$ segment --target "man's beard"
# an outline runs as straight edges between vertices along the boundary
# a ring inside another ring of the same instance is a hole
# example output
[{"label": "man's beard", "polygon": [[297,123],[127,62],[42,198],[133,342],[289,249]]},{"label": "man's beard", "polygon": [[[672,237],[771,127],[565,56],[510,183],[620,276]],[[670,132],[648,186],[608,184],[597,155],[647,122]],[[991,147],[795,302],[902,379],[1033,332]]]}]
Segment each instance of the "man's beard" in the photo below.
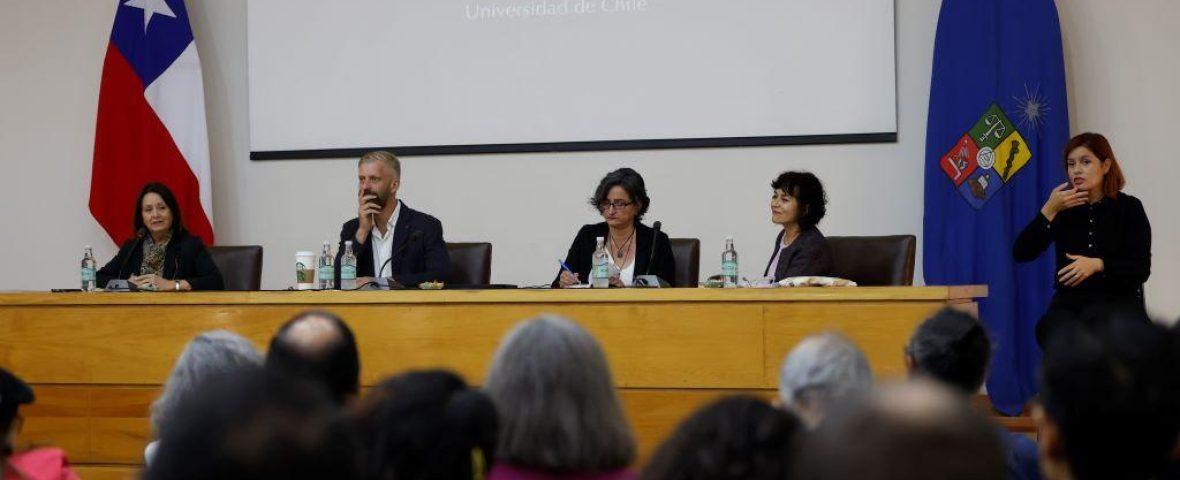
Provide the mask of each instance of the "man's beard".
[{"label": "man's beard", "polygon": [[378,192],[370,191],[366,191],[364,195],[371,195],[377,197],[370,201],[370,202],[383,209],[387,203],[389,199],[390,195],[388,191]]}]

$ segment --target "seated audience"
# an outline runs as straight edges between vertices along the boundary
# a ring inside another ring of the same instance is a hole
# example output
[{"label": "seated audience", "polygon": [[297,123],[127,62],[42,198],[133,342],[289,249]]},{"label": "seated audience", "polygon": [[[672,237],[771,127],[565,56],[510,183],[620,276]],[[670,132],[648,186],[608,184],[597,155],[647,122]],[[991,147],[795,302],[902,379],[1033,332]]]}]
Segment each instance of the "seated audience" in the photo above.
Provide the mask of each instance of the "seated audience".
[{"label": "seated audience", "polygon": [[815,428],[823,419],[830,405],[848,397],[865,393],[873,387],[873,375],[864,353],[846,337],[837,333],[823,333],[805,338],[785,357],[780,371],[779,400],[783,406],[795,412],[809,428]]},{"label": "seated audience", "polygon": [[905,384],[883,389],[872,395],[851,400],[835,407],[828,418],[803,444],[794,478],[809,480],[847,479],[868,480],[1002,480],[1006,475],[999,437],[995,433],[995,425],[973,410],[955,393],[934,382],[915,381]]},{"label": "seated audience", "polygon": [[469,387],[459,376],[447,371],[433,370],[404,373],[384,381],[373,389],[360,403],[357,420],[367,458],[365,462],[365,478],[375,480],[480,479],[487,475],[495,455],[497,422],[496,411],[490,399],[481,391]]},{"label": "seated audience", "polygon": [[358,351],[353,332],[341,319],[332,313],[320,311],[307,311],[296,316],[282,326],[271,341],[266,360],[267,367],[312,380],[325,386],[337,403],[342,406],[355,398],[359,391],[359,378],[360,364]]},{"label": "seated audience", "polygon": [[[978,393],[985,379],[992,350],[992,344],[983,325],[969,314],[948,308],[940,311],[922,323],[913,334],[905,350],[906,365],[910,376],[939,382],[961,393],[963,402],[969,402],[970,396]],[[1002,428],[996,428],[1004,449],[1008,479],[1040,479],[1036,443],[1027,436],[1010,432]]]},{"label": "seated audience", "polygon": [[1132,480],[1154,478],[1165,468],[1180,436],[1180,375],[1175,341],[1159,327],[1142,321],[1114,321],[1098,323],[1099,327],[1090,330],[1083,325],[1096,325],[1091,320],[1080,320],[1062,327],[1051,340],[1042,362],[1040,405],[1033,409],[1038,424],[1041,467],[1045,477],[1052,480],[1074,479],[1078,480],[1115,478]]},{"label": "seated audience", "polygon": [[772,222],[782,227],[775,240],[771,258],[763,275],[776,281],[795,276],[831,276],[835,274],[834,259],[828,242],[817,226],[826,213],[827,199],[821,181],[813,174],[808,172],[789,171],[780,174],[771,184],[773,191],[770,204]]},{"label": "seated audience", "polygon": [[675,432],[660,446],[642,474],[643,480],[775,480],[787,478],[803,428],[799,419],[793,414],[773,407],[760,399],[746,396],[733,396],[716,401],[701,409],[678,426]]},{"label": "seated audience", "polygon": [[144,475],[145,480],[196,480],[200,479],[243,480],[359,479],[359,446],[351,423],[339,414],[339,410],[326,391],[317,384],[267,369],[245,367],[220,378],[201,383],[201,393],[178,405],[173,420],[161,434],[160,447]]},{"label": "seated audience", "polygon": [[627,468],[636,457],[636,446],[618,398],[604,352],[596,340],[580,326],[565,318],[545,315],[519,324],[506,337],[495,354],[485,387],[497,408],[501,425],[495,464],[489,478],[493,480],[512,479],[539,480],[568,478],[606,480],[636,478]]},{"label": "seated audience", "polygon": [[33,403],[36,398],[31,388],[23,381],[5,369],[0,368],[0,479],[52,479],[75,480],[79,478],[70,468],[64,451],[56,448],[41,448],[17,452],[12,443],[20,428],[21,418],[18,414],[20,406]]},{"label": "seated audience", "polygon": [[[150,417],[153,430],[157,436],[173,419],[178,404],[194,395],[201,394],[200,385],[206,381],[215,380],[245,366],[257,367],[262,365],[263,357],[246,338],[225,330],[215,330],[200,334],[188,343],[177,360],[164,386],[161,395],[152,403]],[[159,443],[152,441],[145,450],[145,463],[150,463]]]}]

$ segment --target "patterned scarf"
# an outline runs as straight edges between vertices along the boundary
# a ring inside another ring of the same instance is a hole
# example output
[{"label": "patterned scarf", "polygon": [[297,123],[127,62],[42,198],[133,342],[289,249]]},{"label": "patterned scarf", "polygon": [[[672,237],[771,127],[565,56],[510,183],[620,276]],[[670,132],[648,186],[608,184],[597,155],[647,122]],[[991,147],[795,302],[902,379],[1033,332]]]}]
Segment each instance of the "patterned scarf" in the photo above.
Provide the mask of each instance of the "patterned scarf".
[{"label": "patterned scarf", "polygon": [[148,235],[145,240],[145,245],[142,264],[141,262],[140,275],[154,274],[158,276],[162,276],[162,270],[166,254],[166,249],[171,237],[158,244]]}]

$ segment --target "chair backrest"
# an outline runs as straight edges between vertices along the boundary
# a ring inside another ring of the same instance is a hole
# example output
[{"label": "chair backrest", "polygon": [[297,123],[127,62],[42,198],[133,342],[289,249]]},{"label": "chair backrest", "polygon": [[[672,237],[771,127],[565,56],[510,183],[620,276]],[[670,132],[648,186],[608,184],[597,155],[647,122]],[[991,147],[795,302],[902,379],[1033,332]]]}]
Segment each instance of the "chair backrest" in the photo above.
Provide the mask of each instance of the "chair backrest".
[{"label": "chair backrest", "polygon": [[676,279],[664,279],[671,281],[674,287],[694,288],[698,286],[699,278],[700,252],[700,240],[695,238],[672,238],[670,241],[676,265]]},{"label": "chair backrest", "polygon": [[913,284],[913,280],[916,250],[916,237],[912,235],[841,237],[831,236],[826,238],[831,248],[837,277],[852,280],[863,286],[908,286]]},{"label": "chair backrest", "polygon": [[225,290],[240,291],[255,291],[261,289],[262,266],[263,260],[263,247],[256,245],[249,245],[245,246],[213,246],[208,249],[213,261],[221,272],[224,282]]},{"label": "chair backrest", "polygon": [[451,272],[445,283],[455,285],[486,285],[491,283],[491,266],[492,244],[485,242],[475,242],[471,243],[446,243],[451,262]]}]

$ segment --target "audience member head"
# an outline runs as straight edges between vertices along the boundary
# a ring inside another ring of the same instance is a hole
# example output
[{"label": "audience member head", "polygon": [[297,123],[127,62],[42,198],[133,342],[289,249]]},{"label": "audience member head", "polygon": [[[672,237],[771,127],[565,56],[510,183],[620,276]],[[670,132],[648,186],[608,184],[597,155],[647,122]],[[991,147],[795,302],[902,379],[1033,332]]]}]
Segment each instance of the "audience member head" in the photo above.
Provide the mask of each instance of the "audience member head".
[{"label": "audience member head", "polygon": [[939,384],[920,380],[887,388],[873,394],[838,405],[827,419],[803,445],[796,477],[808,480],[848,479],[869,480],[1004,480],[1007,476],[1000,437],[996,433],[996,427],[962,401],[960,395]]},{"label": "audience member head", "polygon": [[1042,470],[1049,479],[1149,479],[1159,472],[1176,446],[1180,425],[1180,366],[1174,338],[1155,325],[1139,321],[1116,321],[1103,324],[1092,330],[1083,328],[1064,328],[1053,337],[1042,363],[1040,405],[1033,409],[1041,437],[1039,444]]},{"label": "audience member head", "polygon": [[821,421],[830,405],[844,398],[867,392],[873,386],[873,376],[866,357],[860,349],[845,336],[830,332],[811,336],[804,339],[784,359],[780,372],[779,395],[782,405],[796,412],[809,428],[813,428]]},{"label": "audience member head", "polygon": [[336,315],[322,311],[307,311],[296,316],[282,326],[271,341],[266,360],[267,367],[277,369],[293,375],[313,380],[326,388],[338,404],[343,405],[359,393],[359,376],[360,364],[357,346],[352,330]]},{"label": "audience member head", "polygon": [[304,380],[267,369],[246,366],[214,381],[204,382],[200,393],[179,404],[174,419],[162,433],[159,447],[143,478],[149,480],[184,480],[193,479],[251,480],[348,479],[359,478],[358,443],[350,422],[342,417],[338,408],[324,390]]},{"label": "audience member head", "polygon": [[744,396],[733,396],[716,401],[698,411],[678,426],[674,433],[659,447],[641,476],[645,480],[767,480],[788,478],[802,424],[794,414],[773,407],[760,399]]},{"label": "audience member head", "polygon": [[596,340],[580,326],[562,317],[544,315],[517,325],[505,338],[495,355],[485,387],[497,407],[501,426],[497,452],[498,459],[508,465],[558,472],[610,471],[626,467],[635,459],[636,446],[616,392],[604,352]]},{"label": "audience member head", "polygon": [[924,377],[946,384],[967,395],[978,392],[985,379],[991,353],[991,344],[984,326],[970,314],[949,308],[944,308],[925,321],[915,330],[905,349],[906,363],[911,377]]},{"label": "audience member head", "polygon": [[154,428],[158,433],[174,416],[174,411],[182,400],[200,392],[200,386],[207,380],[219,378],[245,366],[257,367],[262,365],[263,359],[261,355],[248,340],[234,333],[224,330],[215,330],[202,333],[188,343],[177,360],[163,388],[163,392],[151,406],[151,421]]},{"label": "audience member head", "polygon": [[491,401],[484,393],[469,387],[459,376],[447,371],[436,370],[405,373],[386,380],[377,386],[362,400],[358,413],[358,422],[367,454],[365,478],[381,480],[474,479],[485,477],[495,454],[497,424],[496,411]]},{"label": "audience member head", "polygon": [[19,378],[7,370],[0,368],[0,465],[12,454],[14,448],[12,444],[13,439],[18,432],[18,413],[20,405],[33,403],[35,397],[31,388]]}]

